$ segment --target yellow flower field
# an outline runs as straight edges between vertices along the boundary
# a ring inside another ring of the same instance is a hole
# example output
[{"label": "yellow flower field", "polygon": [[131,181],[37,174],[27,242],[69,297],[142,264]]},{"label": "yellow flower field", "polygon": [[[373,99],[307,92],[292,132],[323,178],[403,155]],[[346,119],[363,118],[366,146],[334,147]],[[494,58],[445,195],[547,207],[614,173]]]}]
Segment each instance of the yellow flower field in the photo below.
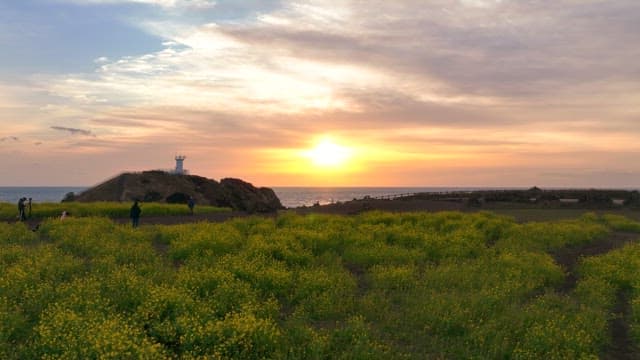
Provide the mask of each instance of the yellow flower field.
[{"label": "yellow flower field", "polygon": [[557,250],[595,243],[617,231],[637,231],[639,224],[624,218],[590,214],[576,220],[517,224],[513,219],[489,213],[416,213],[396,214],[374,212],[353,216],[307,215],[282,214],[275,218],[251,217],[220,222],[132,228],[98,217],[45,220],[35,233],[22,224],[0,223],[0,359],[357,359],[537,359],[600,358],[611,342],[609,328],[616,302],[622,291],[628,296],[631,340],[640,345],[640,245],[632,244],[602,255],[585,258],[577,265],[578,280],[572,289],[559,290],[568,275],[552,256]]}]

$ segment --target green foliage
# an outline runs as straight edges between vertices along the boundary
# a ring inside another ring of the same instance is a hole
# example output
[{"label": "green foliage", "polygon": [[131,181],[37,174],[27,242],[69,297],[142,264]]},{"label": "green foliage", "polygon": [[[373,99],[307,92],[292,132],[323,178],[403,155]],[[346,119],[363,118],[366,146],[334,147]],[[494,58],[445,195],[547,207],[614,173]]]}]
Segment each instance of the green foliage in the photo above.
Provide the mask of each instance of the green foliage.
[{"label": "green foliage", "polygon": [[[586,259],[581,264],[580,271],[583,278],[578,285],[576,292],[580,300],[592,308],[602,308],[612,312],[618,297],[628,297],[631,304],[630,323],[631,338],[638,344],[640,343],[640,271],[640,244],[634,243],[603,255]],[[616,223],[627,223],[627,220],[614,217]],[[608,318],[621,315],[611,313]]]},{"label": "green foliage", "polygon": [[539,297],[525,308],[523,312],[514,318],[518,327],[518,334],[519,340],[512,354],[514,359],[591,359],[597,359],[599,353],[605,342],[607,327],[607,314],[599,309],[595,309],[585,306],[581,307],[566,297],[551,294]]},{"label": "green foliage", "polygon": [[[487,213],[462,214],[453,212],[396,214],[373,212],[351,217],[285,214],[274,219],[253,217],[216,224],[207,223],[133,228],[96,217],[45,220],[36,233],[19,224],[0,223],[0,358],[84,359],[89,358],[188,359],[250,359],[511,358],[526,359],[596,358],[609,341],[606,327],[619,291],[629,291],[632,302],[632,334],[640,343],[640,280],[638,274],[640,247],[634,244],[604,256],[585,260],[580,267],[582,277],[574,291],[563,296],[554,291],[564,280],[565,274],[549,253],[559,248],[591,243],[629,220],[591,215],[572,221],[517,224],[510,218]],[[105,214],[105,208],[96,205],[85,214]]]},{"label": "green foliage", "polygon": [[16,244],[23,245],[37,240],[37,236],[33,232],[29,230],[25,224],[21,224],[11,225],[0,221],[0,245],[3,246],[9,244]]},{"label": "green foliage", "polygon": [[634,232],[640,233],[640,222],[629,219],[623,216],[611,214],[606,214],[602,216],[603,221],[610,227],[616,230]]},{"label": "green foliage", "polygon": [[124,358],[153,359],[161,358],[163,351],[162,347],[145,336],[141,329],[120,314],[114,313],[107,314],[93,311],[79,312],[69,309],[64,306],[52,306],[43,312],[40,320],[34,331],[34,341],[33,350],[37,356],[43,359],[120,359]]},{"label": "green foliage", "polygon": [[502,238],[496,242],[496,248],[515,248],[542,251],[549,251],[556,250],[563,247],[579,245],[588,243],[594,239],[599,237],[603,237],[610,232],[609,228],[595,220],[587,216],[577,220],[567,220],[555,222],[531,222],[508,228]]},{"label": "green foliage", "polygon": [[[62,203],[33,203],[31,217],[39,219],[60,217],[63,211],[67,211],[72,217],[98,217],[125,218],[129,216],[131,203],[115,202],[95,202],[91,203],[69,202]],[[143,216],[189,215],[190,211],[186,205],[182,204],[175,204],[151,203],[141,203],[142,212]],[[0,203],[0,220],[12,220],[18,217],[17,205],[8,203]],[[228,212],[232,209],[203,205],[198,205],[195,211],[200,214],[206,214],[224,212]]]}]

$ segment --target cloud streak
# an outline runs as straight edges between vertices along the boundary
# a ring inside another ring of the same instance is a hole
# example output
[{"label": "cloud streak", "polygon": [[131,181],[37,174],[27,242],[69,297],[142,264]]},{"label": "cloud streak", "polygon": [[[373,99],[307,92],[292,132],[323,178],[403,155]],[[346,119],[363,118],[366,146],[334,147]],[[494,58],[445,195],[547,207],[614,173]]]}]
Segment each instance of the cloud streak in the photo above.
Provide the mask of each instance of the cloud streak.
[{"label": "cloud streak", "polygon": [[95,137],[95,134],[94,134],[89,130],[74,128],[58,126],[51,126],[50,128],[57,131],[67,132],[71,134],[72,135],[79,135],[90,136]]},{"label": "cloud streak", "polygon": [[168,8],[181,8],[206,9],[215,7],[217,1],[209,0],[65,0],[58,0],[65,2],[70,2],[82,5],[101,4],[125,4],[129,3],[136,4],[142,4],[153,5]]},{"label": "cloud streak", "polygon": [[[637,41],[635,15],[640,13],[640,4],[624,0],[614,4],[595,2],[584,5],[573,2],[550,2],[544,6],[505,2],[445,2],[438,1],[420,2],[403,1],[400,5],[383,1],[373,1],[364,6],[359,2],[332,2],[330,10],[325,2],[289,3],[273,12],[258,17],[256,21],[239,24],[190,24],[179,21],[147,23],[144,28],[180,46],[169,46],[160,52],[103,63],[95,74],[54,81],[53,91],[84,102],[120,104],[144,102],[203,108],[225,108],[236,112],[248,109],[284,113],[317,110],[365,111],[370,104],[363,100],[377,94],[390,98],[404,98],[417,103],[478,105],[487,108],[499,106],[537,106],[553,101],[557,107],[583,106],[602,99],[602,91],[615,98],[618,106],[628,106],[635,102],[640,86],[634,79],[640,70],[634,59],[637,55],[633,47],[616,47],[608,40],[615,38],[630,42]],[[373,14],[386,13],[384,19]],[[354,90],[361,94],[353,98]],[[602,58],[603,53],[614,55]]]}]

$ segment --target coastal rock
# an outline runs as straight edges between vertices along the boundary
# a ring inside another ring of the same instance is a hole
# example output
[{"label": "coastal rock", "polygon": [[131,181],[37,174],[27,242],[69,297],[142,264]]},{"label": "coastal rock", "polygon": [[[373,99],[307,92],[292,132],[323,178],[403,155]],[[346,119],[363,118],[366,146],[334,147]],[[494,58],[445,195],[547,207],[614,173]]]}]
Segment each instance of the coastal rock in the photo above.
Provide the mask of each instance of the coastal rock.
[{"label": "coastal rock", "polygon": [[227,207],[242,211],[253,212],[269,212],[284,208],[272,189],[266,188],[257,188],[245,181],[230,178],[221,180],[220,182],[200,176],[172,174],[161,171],[147,171],[140,173],[124,173],[91,188],[75,196],[75,201],[83,202],[106,201],[128,201],[139,200],[146,202],[186,203],[191,196],[197,204]]},{"label": "coastal rock", "polygon": [[251,184],[239,179],[231,178],[221,179],[220,184],[224,190],[231,207],[250,212],[269,212],[284,208],[278,198],[272,189],[263,187],[257,188]]}]

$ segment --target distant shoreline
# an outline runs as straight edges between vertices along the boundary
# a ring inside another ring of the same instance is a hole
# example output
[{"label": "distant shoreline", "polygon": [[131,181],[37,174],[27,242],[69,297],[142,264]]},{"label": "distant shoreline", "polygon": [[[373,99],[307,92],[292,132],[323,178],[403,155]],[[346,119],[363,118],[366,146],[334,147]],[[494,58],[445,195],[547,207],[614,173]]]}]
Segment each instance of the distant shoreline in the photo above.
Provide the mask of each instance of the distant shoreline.
[{"label": "distant shoreline", "polygon": [[[305,206],[313,206],[314,204],[327,205],[334,203],[351,201],[355,199],[362,199],[368,196],[372,198],[393,196],[397,194],[408,193],[417,193],[487,191],[523,191],[529,189],[525,187],[394,187],[375,187],[371,186],[357,187],[321,187],[295,186],[281,187],[272,187],[284,206],[288,208],[295,208]],[[0,202],[16,203],[20,197],[32,197],[35,203],[44,202],[60,202],[68,192],[80,193],[90,187],[45,186],[41,187],[35,186],[0,186]],[[582,191],[593,190],[589,188],[541,188],[545,190],[575,190]],[[634,191],[636,188],[612,188],[608,189],[603,187],[595,190],[616,191]]]}]

